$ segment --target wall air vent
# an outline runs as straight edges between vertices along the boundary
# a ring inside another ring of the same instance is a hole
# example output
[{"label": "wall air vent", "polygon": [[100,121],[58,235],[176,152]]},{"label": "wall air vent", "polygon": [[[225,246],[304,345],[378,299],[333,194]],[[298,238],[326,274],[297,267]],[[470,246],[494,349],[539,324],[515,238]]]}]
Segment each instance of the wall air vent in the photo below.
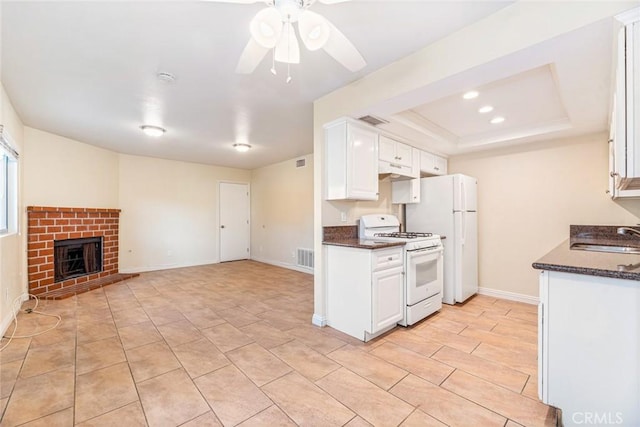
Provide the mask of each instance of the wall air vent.
[{"label": "wall air vent", "polygon": [[297,265],[301,267],[312,268],[314,267],[314,254],[313,250],[309,249],[297,248]]},{"label": "wall air vent", "polygon": [[302,158],[304,159],[297,159],[296,162],[296,168],[305,167],[306,165],[306,159]]},{"label": "wall air vent", "polygon": [[366,115],[357,119],[365,122],[371,125],[376,126],[389,123],[389,121],[376,117],[370,115]]}]

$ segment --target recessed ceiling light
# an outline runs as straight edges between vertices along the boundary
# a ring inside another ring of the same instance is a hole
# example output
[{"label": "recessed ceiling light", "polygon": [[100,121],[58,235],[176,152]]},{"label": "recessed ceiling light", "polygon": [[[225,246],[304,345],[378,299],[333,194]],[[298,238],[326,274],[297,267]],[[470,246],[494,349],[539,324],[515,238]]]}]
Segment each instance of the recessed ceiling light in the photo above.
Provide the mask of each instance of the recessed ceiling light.
[{"label": "recessed ceiling light", "polygon": [[171,83],[175,82],[176,78],[176,76],[171,73],[167,72],[158,72],[156,75],[157,79],[166,83]]},{"label": "recessed ceiling light", "polygon": [[499,124],[505,121],[505,118],[500,116],[493,117],[490,121],[491,124]]},{"label": "recessed ceiling light", "polygon": [[236,143],[232,146],[239,152],[244,152],[248,151],[251,147],[251,145],[243,143]]},{"label": "recessed ceiling light", "polygon": [[143,125],[139,127],[147,136],[154,137],[158,137],[163,135],[166,131],[164,128],[158,126],[148,125]]},{"label": "recessed ceiling light", "polygon": [[490,105],[484,105],[486,106],[482,106],[478,111],[480,113],[487,113],[493,111],[494,108]]},{"label": "recessed ceiling light", "polygon": [[463,99],[468,100],[478,97],[479,93],[476,91],[470,91],[463,94]]}]

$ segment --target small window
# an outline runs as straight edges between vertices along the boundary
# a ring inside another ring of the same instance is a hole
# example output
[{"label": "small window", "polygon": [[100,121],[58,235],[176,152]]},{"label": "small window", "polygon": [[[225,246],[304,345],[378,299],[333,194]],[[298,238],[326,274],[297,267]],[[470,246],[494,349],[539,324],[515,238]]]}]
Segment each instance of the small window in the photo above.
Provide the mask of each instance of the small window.
[{"label": "small window", "polygon": [[17,232],[18,206],[17,200],[18,186],[18,163],[17,165],[18,154],[15,150],[2,126],[0,126],[0,235]]}]

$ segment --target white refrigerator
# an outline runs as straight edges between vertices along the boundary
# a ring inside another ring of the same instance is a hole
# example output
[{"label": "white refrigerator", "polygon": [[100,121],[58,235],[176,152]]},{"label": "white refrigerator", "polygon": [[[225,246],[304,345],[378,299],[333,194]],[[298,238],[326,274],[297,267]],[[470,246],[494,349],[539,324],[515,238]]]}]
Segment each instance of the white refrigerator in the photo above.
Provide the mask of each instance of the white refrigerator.
[{"label": "white refrigerator", "polygon": [[444,254],[444,277],[443,302],[447,304],[462,302],[478,292],[478,249],[477,226],[477,179],[458,174],[421,179],[421,202],[417,204],[406,204],[406,230],[416,232],[429,232],[443,236]]}]

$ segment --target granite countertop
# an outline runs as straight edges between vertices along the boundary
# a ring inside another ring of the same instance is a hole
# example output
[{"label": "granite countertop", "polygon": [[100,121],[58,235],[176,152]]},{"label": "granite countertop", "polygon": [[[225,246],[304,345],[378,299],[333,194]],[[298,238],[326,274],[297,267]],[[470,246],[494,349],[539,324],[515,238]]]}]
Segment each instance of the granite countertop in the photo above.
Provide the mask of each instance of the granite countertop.
[{"label": "granite countertop", "polygon": [[636,246],[640,245],[640,238],[632,236],[618,235],[615,231],[618,227],[608,226],[571,226],[570,230],[571,237],[533,264],[533,268],[541,270],[556,271],[578,274],[622,279],[633,280],[640,280],[640,255],[619,253],[600,252],[571,249],[571,243],[585,243],[603,245]]},{"label": "granite countertop", "polygon": [[390,247],[404,246],[406,244],[403,242],[397,242],[379,241],[355,238],[349,238],[335,239],[325,240],[322,242],[324,245],[343,246],[356,248],[369,249],[378,249]]},{"label": "granite countertop", "polygon": [[325,226],[323,229],[323,244],[325,245],[342,246],[366,249],[378,249],[392,247],[403,246],[405,242],[387,242],[364,239],[360,239],[358,236],[358,230],[357,226]]}]

